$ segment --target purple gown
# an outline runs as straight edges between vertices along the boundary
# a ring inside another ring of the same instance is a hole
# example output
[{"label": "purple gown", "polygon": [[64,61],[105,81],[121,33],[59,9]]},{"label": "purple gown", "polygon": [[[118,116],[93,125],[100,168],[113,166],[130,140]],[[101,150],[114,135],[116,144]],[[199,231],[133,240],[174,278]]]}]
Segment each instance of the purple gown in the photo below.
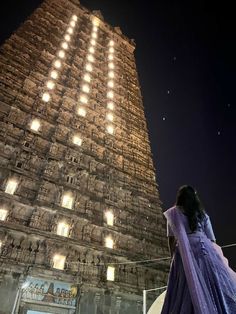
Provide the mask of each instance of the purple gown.
[{"label": "purple gown", "polygon": [[167,220],[167,236],[175,236],[177,243],[171,265],[166,295],[161,314],[236,314],[236,274],[228,265],[227,259],[223,255],[222,251],[218,245],[211,241],[216,239],[215,238],[209,217],[207,214],[202,222],[198,224],[197,232],[192,233],[189,227],[187,217],[176,207],[172,207],[164,213]]}]

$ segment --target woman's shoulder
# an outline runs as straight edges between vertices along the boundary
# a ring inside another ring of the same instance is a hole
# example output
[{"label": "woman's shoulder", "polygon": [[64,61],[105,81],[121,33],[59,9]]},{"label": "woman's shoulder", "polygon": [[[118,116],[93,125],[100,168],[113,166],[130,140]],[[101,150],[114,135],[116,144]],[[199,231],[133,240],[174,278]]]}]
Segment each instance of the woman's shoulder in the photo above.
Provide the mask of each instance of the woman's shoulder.
[{"label": "woman's shoulder", "polygon": [[174,212],[179,213],[183,215],[186,215],[182,209],[180,207],[176,205],[173,206],[165,211],[165,213]]},{"label": "woman's shoulder", "polygon": [[176,206],[173,206],[164,211],[164,215],[166,213],[168,213],[172,212],[176,210]]},{"label": "woman's shoulder", "polygon": [[208,215],[205,211],[204,214],[203,220],[205,223],[211,220],[210,219],[209,213]]},{"label": "woman's shoulder", "polygon": [[210,218],[208,214],[204,211],[203,213],[202,220],[204,221],[209,219]]},{"label": "woman's shoulder", "polygon": [[180,211],[177,206],[173,205],[175,206],[173,206],[168,209],[163,213],[166,218],[170,216],[172,216],[180,213]]}]

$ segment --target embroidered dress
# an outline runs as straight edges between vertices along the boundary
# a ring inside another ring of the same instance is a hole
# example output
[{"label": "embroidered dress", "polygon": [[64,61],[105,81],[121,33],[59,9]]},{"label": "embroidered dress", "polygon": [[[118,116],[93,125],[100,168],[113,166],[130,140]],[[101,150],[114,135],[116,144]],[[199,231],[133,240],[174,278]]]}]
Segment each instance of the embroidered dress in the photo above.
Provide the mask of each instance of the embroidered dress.
[{"label": "embroidered dress", "polygon": [[209,216],[205,215],[204,219],[198,225],[196,232],[192,233],[189,227],[187,216],[184,215],[178,207],[172,207],[164,213],[167,220],[167,235],[176,237],[177,243],[172,261],[171,266],[166,294],[161,314],[236,314],[236,274],[228,265],[228,261],[223,255],[221,248],[210,240],[215,240]]}]

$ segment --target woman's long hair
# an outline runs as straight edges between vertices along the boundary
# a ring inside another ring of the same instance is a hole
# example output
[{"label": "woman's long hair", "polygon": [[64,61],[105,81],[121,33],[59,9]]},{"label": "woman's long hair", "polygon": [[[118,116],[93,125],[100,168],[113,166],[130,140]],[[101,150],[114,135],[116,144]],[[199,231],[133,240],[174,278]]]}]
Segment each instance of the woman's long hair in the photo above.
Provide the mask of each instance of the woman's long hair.
[{"label": "woman's long hair", "polygon": [[186,185],[179,187],[176,200],[176,205],[180,207],[183,211],[186,216],[187,216],[190,229],[192,232],[196,231],[198,224],[199,220],[201,222],[205,215],[205,211],[197,194],[193,187]]}]

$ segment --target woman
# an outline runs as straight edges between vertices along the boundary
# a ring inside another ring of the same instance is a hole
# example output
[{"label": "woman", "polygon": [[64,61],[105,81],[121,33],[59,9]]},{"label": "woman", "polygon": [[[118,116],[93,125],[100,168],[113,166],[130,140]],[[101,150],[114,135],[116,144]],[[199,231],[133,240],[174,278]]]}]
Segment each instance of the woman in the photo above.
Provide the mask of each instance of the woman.
[{"label": "woman", "polygon": [[220,248],[215,242],[215,238],[209,217],[203,209],[197,194],[195,190],[190,186],[182,186],[179,190],[177,194],[176,206],[167,210],[164,214],[167,219],[167,233],[171,255],[173,256],[171,266],[166,294],[161,314],[236,314],[236,275],[228,265],[227,261]]}]

